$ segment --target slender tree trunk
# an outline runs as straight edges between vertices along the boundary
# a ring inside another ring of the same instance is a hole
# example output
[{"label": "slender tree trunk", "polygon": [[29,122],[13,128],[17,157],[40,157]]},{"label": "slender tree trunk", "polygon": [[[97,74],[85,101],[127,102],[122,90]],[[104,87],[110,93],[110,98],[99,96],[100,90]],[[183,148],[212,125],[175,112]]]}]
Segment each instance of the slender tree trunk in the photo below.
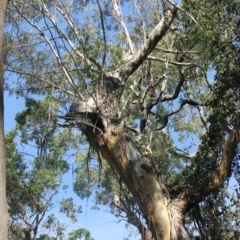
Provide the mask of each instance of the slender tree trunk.
[{"label": "slender tree trunk", "polygon": [[4,93],[3,88],[4,81],[3,76],[3,48],[4,26],[4,22],[6,9],[7,1],[5,0],[1,0],[0,3],[0,217],[0,238],[3,240],[7,240],[8,238],[8,217],[6,201],[6,179],[5,158],[4,133],[4,114],[3,93]]}]

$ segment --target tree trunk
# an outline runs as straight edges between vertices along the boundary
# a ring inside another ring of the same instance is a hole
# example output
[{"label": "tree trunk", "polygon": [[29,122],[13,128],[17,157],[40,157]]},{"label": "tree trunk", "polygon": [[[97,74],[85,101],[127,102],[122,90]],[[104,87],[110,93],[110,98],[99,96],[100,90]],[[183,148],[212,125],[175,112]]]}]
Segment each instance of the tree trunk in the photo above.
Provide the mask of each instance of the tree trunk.
[{"label": "tree trunk", "polygon": [[[98,149],[97,149],[113,168],[120,176],[131,192],[146,220],[155,240],[189,240],[190,238],[184,226],[184,210],[186,205],[184,201],[174,200],[172,201],[168,196],[165,188],[159,180],[159,178],[150,161],[140,154],[135,144],[127,134],[120,130],[121,131],[109,131],[101,137],[99,135]],[[108,130],[112,128],[110,126]],[[93,140],[92,137],[90,143]]]},{"label": "tree trunk", "polygon": [[151,161],[141,154],[133,141],[123,129],[121,124],[115,120],[111,119],[107,119],[95,112],[81,113],[81,110],[78,106],[78,113],[67,114],[66,119],[74,121],[86,135],[89,142],[95,149],[100,157],[103,157],[118,174],[131,192],[142,213],[155,240],[190,240],[189,236],[183,224],[184,210],[186,205],[184,201],[176,201],[172,202],[164,186],[160,181],[157,173]]},{"label": "tree trunk", "polygon": [[4,93],[3,88],[4,81],[3,76],[3,48],[4,26],[4,22],[6,9],[7,1],[5,0],[1,0],[0,3],[0,217],[1,215],[0,222],[0,235],[2,240],[8,239],[8,217],[6,199],[6,178],[5,159],[5,155],[4,134],[4,114],[3,93]]},{"label": "tree trunk", "polygon": [[117,132],[109,132],[103,136],[103,141],[98,149],[102,155],[121,177],[131,192],[141,211],[146,219],[155,239],[170,239],[170,225],[167,207],[167,199],[158,180],[157,174],[150,170],[150,171],[144,169],[141,162],[145,161],[144,157],[141,156],[135,145],[128,136],[121,131]]},{"label": "tree trunk", "polygon": [[[220,188],[231,173],[231,164],[235,154],[235,150],[240,138],[239,129],[235,129],[230,132],[223,146],[219,162],[215,169],[206,174],[205,178],[191,186],[187,186],[180,190],[174,197],[169,195],[163,183],[159,182],[159,177],[154,165],[150,160],[140,153],[136,145],[129,135],[124,130],[124,121],[121,119],[115,119],[117,107],[112,101],[107,102],[97,98],[94,102],[90,97],[88,100],[78,102],[72,105],[68,114],[63,118],[70,122],[70,126],[78,125],[87,138],[89,143],[98,153],[100,159],[103,157],[120,177],[131,193],[147,223],[147,229],[150,229],[152,235],[155,240],[190,240],[190,237],[184,225],[184,217],[187,211],[203,200],[207,196]],[[215,127],[209,130],[208,134],[215,130]],[[111,78],[107,79],[113,82],[117,79]]]}]

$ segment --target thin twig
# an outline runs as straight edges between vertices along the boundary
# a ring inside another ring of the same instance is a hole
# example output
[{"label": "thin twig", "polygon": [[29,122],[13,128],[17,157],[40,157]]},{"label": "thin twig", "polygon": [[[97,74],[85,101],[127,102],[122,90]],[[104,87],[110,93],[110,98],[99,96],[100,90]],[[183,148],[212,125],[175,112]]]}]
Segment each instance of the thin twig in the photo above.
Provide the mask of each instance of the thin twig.
[{"label": "thin twig", "polygon": [[190,14],[181,8],[181,7],[170,0],[165,0],[175,7],[185,14],[193,21],[198,25],[198,24],[194,17]]}]

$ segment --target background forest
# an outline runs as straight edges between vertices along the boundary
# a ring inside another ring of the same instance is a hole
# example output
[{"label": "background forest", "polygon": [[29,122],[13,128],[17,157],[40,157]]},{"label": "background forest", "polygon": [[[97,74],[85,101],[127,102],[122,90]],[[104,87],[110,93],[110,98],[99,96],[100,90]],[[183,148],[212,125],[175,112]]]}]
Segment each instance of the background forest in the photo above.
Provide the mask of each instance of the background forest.
[{"label": "background forest", "polygon": [[[239,35],[240,31],[239,0],[192,1],[150,0],[92,0],[9,0],[7,7],[4,36],[4,85],[7,113],[11,107],[8,101],[17,106],[19,102],[24,103],[23,109],[12,106],[12,112],[17,110],[14,128],[5,132],[6,169],[7,173],[7,202],[10,221],[9,240],[91,239],[91,226],[85,227],[79,219],[84,218],[79,200],[85,199],[91,206],[100,211],[107,208],[119,221],[123,221],[134,227],[138,233],[137,237],[131,234],[128,239],[158,240],[163,239],[240,239],[240,207],[239,123],[240,103],[240,52]],[[79,226],[74,230],[59,219],[57,212],[63,213]],[[123,239],[127,234],[110,238]],[[64,182],[66,176],[72,181]]]}]

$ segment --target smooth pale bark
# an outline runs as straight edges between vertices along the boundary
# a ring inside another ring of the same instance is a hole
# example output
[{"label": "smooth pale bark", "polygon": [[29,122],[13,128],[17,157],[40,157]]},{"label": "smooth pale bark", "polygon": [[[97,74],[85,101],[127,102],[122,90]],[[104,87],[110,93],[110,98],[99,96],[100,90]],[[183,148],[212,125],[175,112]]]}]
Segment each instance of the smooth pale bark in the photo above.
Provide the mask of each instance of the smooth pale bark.
[{"label": "smooth pale bark", "polygon": [[[108,162],[120,175],[133,195],[141,210],[144,216],[148,219],[150,228],[152,231],[156,239],[170,239],[170,226],[167,208],[167,200],[163,192],[163,189],[160,184],[158,180],[157,174],[141,169],[141,155],[136,154],[138,151],[128,137],[120,132],[116,134],[114,133],[107,134],[104,143],[100,148],[102,155]],[[139,157],[135,160],[134,154]],[[127,152],[130,152],[128,157]]]},{"label": "smooth pale bark", "polygon": [[159,178],[151,161],[141,154],[133,141],[123,129],[121,124],[117,123],[98,115],[96,112],[80,113],[75,114],[72,112],[66,115],[66,120],[73,120],[79,127],[83,131],[92,147],[97,151],[100,158],[104,158],[119,175],[132,194],[142,213],[155,240],[159,240],[161,239],[168,240],[183,239],[188,240],[190,239],[184,227],[183,214],[183,210],[186,204],[182,201],[180,202],[172,203],[170,198],[164,186],[159,180]]},{"label": "smooth pale bark", "polygon": [[6,0],[1,0],[0,3],[0,217],[1,215],[0,222],[0,239],[4,240],[8,239],[8,226],[9,224],[6,201],[6,178],[5,159],[5,155],[4,134],[4,114],[3,93],[4,93],[3,88],[4,81],[3,76],[3,48],[4,26],[4,22],[6,10],[7,2]]},{"label": "smooth pale bark", "polygon": [[[149,223],[149,226],[155,239],[161,239],[170,240],[170,225],[167,204],[167,199],[164,193],[164,191],[158,179],[157,174],[150,170],[149,172],[142,167],[144,160],[129,136],[122,131],[116,126],[108,126],[107,132],[102,132],[97,129],[93,132],[93,127],[88,127],[82,128],[88,139],[91,145],[95,147],[95,148],[103,158],[107,160],[112,167],[120,176],[131,192],[141,211]],[[80,123],[80,128],[83,126]]]}]

